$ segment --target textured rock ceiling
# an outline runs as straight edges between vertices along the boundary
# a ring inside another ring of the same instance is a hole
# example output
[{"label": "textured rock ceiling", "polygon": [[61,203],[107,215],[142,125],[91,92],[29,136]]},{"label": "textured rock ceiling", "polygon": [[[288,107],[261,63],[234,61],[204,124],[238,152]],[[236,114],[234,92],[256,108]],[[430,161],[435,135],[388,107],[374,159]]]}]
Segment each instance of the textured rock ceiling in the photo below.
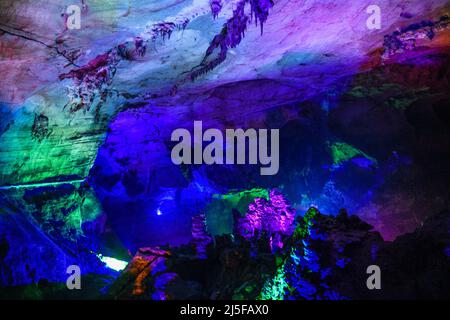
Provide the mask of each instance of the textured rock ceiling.
[{"label": "textured rock ceiling", "polygon": [[[83,66],[96,57],[125,42],[141,36],[145,39],[152,37],[151,27],[162,21],[179,21],[190,19],[184,30],[174,31],[170,39],[158,39],[148,47],[147,54],[134,60],[120,63],[113,87],[121,92],[131,94],[155,93],[168,94],[175,84],[184,81],[184,74],[200,63],[213,37],[221,30],[223,23],[232,16],[232,10],[238,1],[224,1],[224,7],[215,20],[212,16],[208,0],[182,1],[86,1],[87,9],[82,14],[82,30],[65,30],[64,19],[61,15],[73,1],[1,1],[2,31],[8,33],[2,37],[2,75],[0,97],[1,101],[19,105],[34,94],[49,91],[51,86],[58,84],[63,87],[67,83],[59,83],[58,76],[74,67],[54,48],[57,38],[60,44],[58,51],[81,51],[74,63],[78,66]],[[323,84],[358,71],[370,52],[382,46],[383,36],[400,26],[427,18],[424,14],[435,16],[435,12],[446,4],[443,0],[425,1],[376,1],[382,10],[382,29],[369,31],[366,26],[368,1],[354,1],[350,7],[346,1],[275,1],[275,3],[264,26],[264,34],[260,35],[260,27],[253,24],[249,25],[243,42],[232,50],[224,63],[218,68],[192,84],[181,85],[180,91],[195,88],[202,90],[225,83],[262,78],[276,78],[280,80],[297,79],[296,84],[307,91],[301,93],[315,94]],[[17,86],[17,79],[21,79],[21,85]]]},{"label": "textured rock ceiling", "polygon": [[[58,176],[72,176],[85,177],[94,159],[109,119],[127,104],[134,103],[175,107],[175,114],[188,112],[190,106],[200,99],[209,99],[211,112],[225,118],[233,118],[233,108],[245,106],[248,111],[262,109],[281,103],[305,99],[341,85],[339,79],[357,72],[373,58],[369,53],[382,46],[383,36],[400,26],[427,18],[437,16],[437,11],[444,6],[445,1],[377,1],[382,10],[382,30],[368,30],[366,26],[368,1],[354,1],[350,7],[346,1],[276,1],[264,26],[264,33],[260,34],[260,27],[250,23],[240,44],[229,50],[225,61],[211,71],[192,82],[187,80],[190,71],[199,66],[210,43],[236,8],[238,1],[223,1],[223,7],[215,20],[211,12],[209,1],[85,1],[82,13],[82,28],[78,30],[66,30],[62,13],[73,1],[1,1],[1,58],[0,101],[5,105],[2,109],[5,120],[12,111],[24,113],[13,122],[1,121],[3,127],[11,129],[1,137],[1,185],[36,182]],[[82,107],[71,105],[70,90],[77,90],[76,78],[68,77],[61,81],[72,70],[85,66],[122,44],[128,48],[133,44],[137,36],[148,42],[146,55],[133,55],[131,59],[123,59],[113,66],[115,73],[108,82],[110,97],[95,107],[93,102],[83,105],[83,112],[68,112]],[[263,90],[249,96],[230,93],[229,86],[219,90],[208,89],[240,81],[256,79],[269,79],[261,83]],[[36,114],[43,114],[52,131],[47,144],[36,143],[36,136],[29,134]],[[151,31],[162,21],[186,25],[174,31],[169,39]],[[68,145],[82,139],[72,151],[68,150]]]}]

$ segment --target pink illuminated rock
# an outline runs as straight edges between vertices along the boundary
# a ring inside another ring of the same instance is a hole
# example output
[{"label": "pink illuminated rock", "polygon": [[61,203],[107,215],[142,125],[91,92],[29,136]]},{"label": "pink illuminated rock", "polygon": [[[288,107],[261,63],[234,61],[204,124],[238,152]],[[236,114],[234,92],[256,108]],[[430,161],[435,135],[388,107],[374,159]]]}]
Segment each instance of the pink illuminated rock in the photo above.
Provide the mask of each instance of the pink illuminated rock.
[{"label": "pink illuminated rock", "polygon": [[270,238],[272,249],[283,246],[280,235],[291,235],[294,229],[295,211],[281,193],[276,190],[271,190],[269,196],[269,200],[262,198],[256,198],[254,202],[250,204],[247,214],[238,220],[237,226],[239,234],[248,239],[260,237],[264,231]]}]

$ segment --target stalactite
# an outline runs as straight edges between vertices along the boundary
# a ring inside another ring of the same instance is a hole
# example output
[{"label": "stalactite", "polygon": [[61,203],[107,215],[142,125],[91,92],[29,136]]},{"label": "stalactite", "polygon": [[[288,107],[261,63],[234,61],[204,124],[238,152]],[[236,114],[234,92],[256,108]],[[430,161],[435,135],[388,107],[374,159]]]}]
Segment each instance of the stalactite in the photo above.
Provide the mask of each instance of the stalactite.
[{"label": "stalactite", "polygon": [[386,59],[395,54],[403,52],[408,50],[412,50],[416,48],[416,41],[419,39],[424,39],[433,40],[437,32],[447,29],[449,25],[449,16],[442,16],[439,20],[435,21],[425,20],[419,23],[415,23],[403,28],[397,30],[391,34],[384,36],[384,50],[383,59]]},{"label": "stalactite", "polygon": [[210,0],[210,5],[212,14],[214,19],[218,17],[218,15],[220,12],[222,8],[222,1],[220,0]]},{"label": "stalactite", "polygon": [[252,16],[254,16],[256,26],[258,23],[258,19],[260,25],[261,31],[261,35],[263,32],[263,25],[266,21],[268,17],[269,11],[269,10],[274,4],[272,0],[250,0],[250,1]]},{"label": "stalactite", "polygon": [[108,87],[111,83],[116,71],[116,67],[121,58],[116,49],[115,49],[98,56],[82,67],[75,69],[63,74],[59,75],[59,80],[70,79],[74,80],[74,86],[68,86],[68,91],[69,101],[67,105],[71,105],[69,111],[74,112],[81,110],[88,111],[97,97],[100,98],[100,103],[106,99]]},{"label": "stalactite", "polygon": [[146,34],[147,34],[153,42],[159,37],[163,39],[163,40],[170,39],[171,35],[174,31],[179,31],[185,29],[190,20],[186,18],[182,18],[172,21],[165,21],[156,23],[151,26]]},{"label": "stalactite", "polygon": [[[269,10],[274,4],[272,0],[241,0],[233,11],[233,15],[224,25],[220,33],[214,37],[206,52],[201,64],[193,69],[189,74],[188,78],[193,81],[200,76],[214,69],[226,59],[228,50],[229,48],[233,48],[239,45],[245,35],[246,28],[249,22],[254,18],[256,25],[259,22],[261,29],[261,35],[263,32],[263,25],[266,21],[269,13]],[[208,59],[216,49],[221,49],[216,57],[208,62]],[[245,11],[245,5],[250,4],[250,15],[249,17]],[[213,10],[212,4],[218,1],[211,1],[211,7],[214,17],[217,12]]]},{"label": "stalactite", "polygon": [[139,36],[135,38],[135,52],[136,52],[138,56],[142,57],[145,55],[146,49],[147,47],[142,38],[142,37]]},{"label": "stalactite", "polygon": [[141,35],[134,38],[133,44],[126,42],[120,44],[106,53],[96,57],[84,66],[72,70],[66,73],[59,75],[59,80],[70,79],[74,79],[74,86],[68,86],[68,91],[69,101],[66,105],[70,105],[70,111],[73,112],[80,110],[89,111],[96,97],[100,97],[99,107],[106,100],[109,84],[111,83],[116,71],[116,66],[122,59],[127,60],[134,60],[145,56],[147,49],[147,44],[149,40],[154,41],[161,37],[163,41],[170,38],[171,34],[175,31],[185,29],[190,20],[182,17],[168,21],[152,24],[149,31]]}]

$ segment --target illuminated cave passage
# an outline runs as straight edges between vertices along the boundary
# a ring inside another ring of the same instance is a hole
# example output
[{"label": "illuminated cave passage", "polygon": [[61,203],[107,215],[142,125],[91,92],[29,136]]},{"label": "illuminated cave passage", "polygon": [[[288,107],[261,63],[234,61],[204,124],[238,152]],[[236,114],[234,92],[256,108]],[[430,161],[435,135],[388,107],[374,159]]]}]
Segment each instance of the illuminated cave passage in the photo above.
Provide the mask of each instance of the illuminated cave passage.
[{"label": "illuminated cave passage", "polygon": [[[449,7],[446,1],[377,1],[382,13],[381,28],[368,29],[365,1],[246,0],[78,1],[81,8],[81,29],[67,29],[65,11],[71,1],[1,1],[0,9],[0,298],[36,299],[73,298],[216,299],[408,299],[450,297],[449,257],[450,163],[450,54]],[[171,133],[181,127],[193,134],[193,121],[202,121],[204,129],[279,129],[279,169],[276,175],[260,175],[260,164],[173,164]],[[366,290],[366,267],[374,264],[391,271],[384,276],[383,292]],[[80,265],[85,291],[66,290],[67,266]]]}]

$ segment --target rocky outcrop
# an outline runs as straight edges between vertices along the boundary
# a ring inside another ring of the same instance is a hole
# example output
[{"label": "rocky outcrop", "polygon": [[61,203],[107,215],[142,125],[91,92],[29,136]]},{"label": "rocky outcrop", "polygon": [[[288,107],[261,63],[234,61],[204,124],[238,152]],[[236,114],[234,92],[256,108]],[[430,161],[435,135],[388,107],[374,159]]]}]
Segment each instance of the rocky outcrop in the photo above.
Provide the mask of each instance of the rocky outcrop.
[{"label": "rocky outcrop", "polygon": [[[130,262],[126,268],[111,287],[109,291],[112,297],[116,299],[119,298],[139,297],[147,293],[150,289],[148,286],[148,279],[154,276],[164,268],[166,260],[172,255],[170,251],[157,248],[141,248]],[[163,294],[160,299],[164,298]],[[160,289],[155,287],[154,289]]]},{"label": "rocky outcrop", "polygon": [[[170,248],[170,253],[156,249],[141,249],[113,287],[112,292],[115,297],[166,299],[204,298],[215,299],[330,299],[442,299],[448,297],[450,280],[448,269],[450,261],[448,250],[450,243],[449,233],[450,213],[446,211],[432,217],[413,233],[400,237],[393,242],[384,242],[379,233],[372,231],[373,227],[354,216],[349,216],[344,209],[335,217],[323,215],[316,208],[311,208],[302,216],[298,216],[293,233],[280,239],[284,243],[274,254],[271,249],[271,236],[263,234],[258,238],[219,236],[208,246],[206,257],[200,256],[188,246]],[[369,290],[366,283],[368,277],[367,268],[373,264],[381,268],[381,290]],[[280,222],[284,218],[280,209],[277,218]],[[124,297],[120,292],[126,292]]]}]

